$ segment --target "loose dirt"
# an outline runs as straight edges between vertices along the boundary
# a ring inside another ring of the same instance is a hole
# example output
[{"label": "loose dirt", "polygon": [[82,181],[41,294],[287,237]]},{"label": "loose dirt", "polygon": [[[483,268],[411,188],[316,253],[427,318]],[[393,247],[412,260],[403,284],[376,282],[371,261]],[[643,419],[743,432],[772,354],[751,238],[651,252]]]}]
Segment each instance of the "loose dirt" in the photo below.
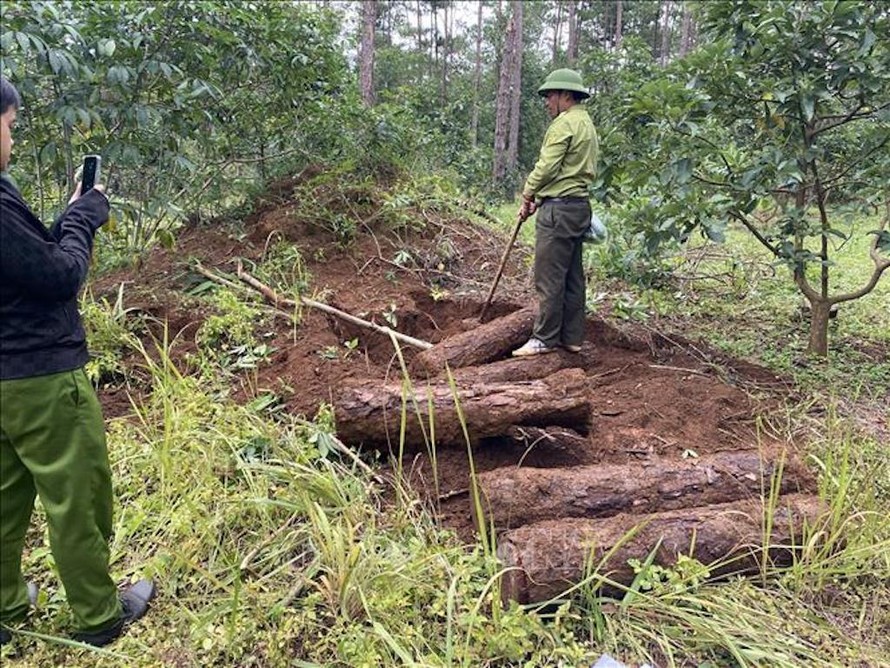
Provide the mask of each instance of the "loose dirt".
[{"label": "loose dirt", "polygon": [[[432,343],[476,325],[478,314],[501,255],[506,238],[466,217],[426,211],[424,229],[387,230],[375,225],[358,225],[356,239],[344,247],[322,226],[294,214],[290,195],[299,178],[275,184],[248,219],[237,225],[217,223],[192,224],[180,232],[175,250],[155,249],[138,268],[113,273],[93,282],[93,294],[113,297],[123,282],[125,304],[167,323],[173,357],[187,367],[186,355],[196,349],[195,334],[208,312],[186,293],[206,279],[194,269],[196,260],[209,269],[233,274],[239,258],[249,266],[262,261],[276,241],[285,240],[300,249],[314,299]],[[782,390],[783,380],[763,369],[718,355],[704,344],[610,322],[594,312],[588,318],[584,349],[575,362],[588,376],[593,419],[590,433],[570,448],[553,446],[544,439],[532,444],[505,437],[484,442],[472,452],[477,471],[519,466],[568,467],[600,463],[627,464],[629,473],[653,460],[693,458],[719,452],[786,446],[761,426],[751,389]],[[291,412],[312,417],[322,403],[335,403],[339,386],[349,378],[398,379],[401,372],[390,338],[306,308],[298,327],[276,317],[268,343],[276,349],[268,362],[238,378],[232,395],[245,402],[263,393],[275,393]],[[439,449],[436,472],[422,444],[415,444],[402,463],[418,493],[433,507],[443,525],[468,538],[473,532],[468,493],[469,460],[466,449]],[[529,249],[515,248],[488,318],[497,317],[533,302]],[[112,384],[100,393],[108,415],[120,415],[130,408],[125,392]],[[406,346],[401,350],[409,363],[417,351]],[[358,339],[354,350],[344,344]]]}]

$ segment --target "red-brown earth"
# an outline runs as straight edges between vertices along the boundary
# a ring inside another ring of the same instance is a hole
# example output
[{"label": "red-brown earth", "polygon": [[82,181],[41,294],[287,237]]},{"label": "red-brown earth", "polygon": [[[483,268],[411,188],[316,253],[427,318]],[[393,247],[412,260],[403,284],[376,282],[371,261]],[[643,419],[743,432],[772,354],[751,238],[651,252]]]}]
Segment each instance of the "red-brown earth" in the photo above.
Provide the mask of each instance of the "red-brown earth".
[{"label": "red-brown earth", "polygon": [[[296,213],[291,191],[306,175],[273,185],[248,218],[239,224],[192,223],[179,233],[175,250],[155,249],[138,268],[114,272],[93,282],[93,294],[113,296],[123,282],[125,306],[140,310],[167,324],[174,359],[181,360],[196,349],[195,334],[208,312],[185,292],[206,279],[195,270],[196,259],[207,269],[234,275],[237,262],[260,263],[273,242],[286,239],[300,249],[314,299],[385,326],[393,316],[396,330],[433,343],[473,327],[504,248],[505,238],[463,216],[434,210],[417,211],[418,220],[425,219],[424,229],[389,232],[379,225],[359,223],[354,241],[343,247],[327,229]],[[758,416],[766,406],[754,404],[752,391],[774,396],[788,390],[784,381],[761,367],[724,357],[705,345],[589,315],[584,349],[574,363],[587,373],[592,419],[590,433],[569,448],[549,446],[544,439],[530,448],[507,438],[490,439],[473,450],[476,471],[518,466],[567,467],[599,463],[626,464],[629,475],[650,461],[687,459],[723,451],[774,450],[789,445],[768,431]],[[288,410],[311,418],[323,402],[336,404],[338,388],[346,379],[398,380],[401,371],[390,338],[306,307],[298,328],[282,317],[270,321],[268,343],[276,349],[269,361],[238,377],[231,396],[243,402],[268,391],[280,397]],[[436,476],[422,444],[412,444],[402,463],[419,495],[428,501],[442,523],[465,537],[473,535],[468,490],[469,461],[466,448],[439,448]],[[528,249],[515,248],[488,318],[500,316],[534,301]],[[111,384],[100,393],[108,415],[125,415],[130,405],[124,390]],[[408,364],[417,350],[403,346]],[[343,344],[354,339],[360,342],[354,351]],[[366,205],[357,212],[368,218]]]}]

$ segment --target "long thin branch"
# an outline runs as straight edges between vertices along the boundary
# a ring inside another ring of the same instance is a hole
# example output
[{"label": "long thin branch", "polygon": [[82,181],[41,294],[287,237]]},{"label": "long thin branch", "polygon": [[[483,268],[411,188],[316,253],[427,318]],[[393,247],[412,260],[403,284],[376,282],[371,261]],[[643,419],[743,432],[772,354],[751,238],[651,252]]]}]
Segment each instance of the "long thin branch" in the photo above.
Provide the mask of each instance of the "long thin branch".
[{"label": "long thin branch", "polygon": [[778,257],[782,256],[778,248],[768,240],[763,235],[747,218],[747,217],[735,211],[730,211],[729,215],[742,223],[744,227],[756,237],[758,241],[772,252],[774,256]]},{"label": "long thin branch", "polygon": [[817,122],[810,135],[814,137],[820,133],[847,123],[856,118],[858,113],[863,107],[865,103],[860,99],[859,103],[855,106],[847,113],[839,116],[823,117],[820,121],[825,121],[829,119],[835,120],[827,122],[823,125]]},{"label": "long thin branch", "polygon": [[237,277],[258,291],[275,306],[285,306],[291,308],[296,308],[302,305],[308,306],[360,326],[365,327],[386,335],[390,335],[407,344],[425,350],[431,348],[433,344],[398,332],[390,328],[359,318],[341,310],[302,296],[299,302],[281,297],[273,290],[245,271],[239,261],[237,272]]},{"label": "long thin branch", "polygon": [[878,249],[878,245],[881,233],[886,229],[890,220],[890,201],[884,203],[887,211],[881,223],[870,249],[870,256],[875,265],[875,268],[869,280],[863,287],[858,290],[835,296],[829,300],[831,304],[835,304],[847,301],[851,301],[859,298],[869,293],[873,290],[884,271],[890,268],[890,257],[885,257],[881,255]]},{"label": "long thin branch", "polygon": [[712,180],[693,173],[691,177],[698,181],[703,183],[720,187],[733,189],[733,185],[728,182],[721,182]]},{"label": "long thin branch", "polygon": [[873,109],[866,113],[860,114],[856,113],[865,105],[861,104],[842,117],[835,117],[839,120],[816,127],[812,132],[813,137],[823,132],[845,124],[851,121],[869,117],[886,108],[890,107],[890,102]]},{"label": "long thin branch", "polygon": [[721,149],[716,143],[704,137],[690,134],[692,133],[685,132],[676,127],[672,128],[680,134],[693,139],[698,139],[715,150],[726,167],[727,175],[731,175],[734,173],[732,168],[728,162]]},{"label": "long thin branch", "polygon": [[823,181],[823,187],[827,189],[834,187],[834,184],[844,178],[847,174],[858,166],[862,162],[867,159],[873,154],[878,151],[890,142],[890,134],[886,138],[854,160],[842,171],[836,175]]}]

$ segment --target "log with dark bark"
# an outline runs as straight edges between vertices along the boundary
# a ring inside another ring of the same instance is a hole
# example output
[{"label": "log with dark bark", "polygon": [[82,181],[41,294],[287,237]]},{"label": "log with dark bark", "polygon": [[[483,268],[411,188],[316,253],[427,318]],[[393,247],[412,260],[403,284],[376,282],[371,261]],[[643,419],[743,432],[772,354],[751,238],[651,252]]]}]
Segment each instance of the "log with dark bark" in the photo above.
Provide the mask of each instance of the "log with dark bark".
[{"label": "log with dark bark", "polygon": [[[335,404],[338,434],[346,443],[380,445],[387,443],[395,445],[399,442],[404,395],[408,397],[405,424],[405,445],[410,448],[422,447],[431,434],[430,408],[434,417],[435,444],[440,445],[460,445],[466,442],[450,385],[447,381],[415,382],[411,394],[400,384],[382,384],[377,381],[352,381],[340,388]],[[470,379],[456,384],[460,408],[472,444],[482,438],[503,434],[513,425],[564,425],[580,431],[587,431],[590,414],[586,377],[582,369],[564,369],[542,379],[514,382],[475,383]]]},{"label": "log with dark bark", "polygon": [[534,468],[506,468],[480,473],[478,478],[486,514],[485,521],[494,523],[495,528],[510,528],[550,519],[577,517],[597,518],[623,513],[648,513],[759,498],[770,493],[772,478],[781,470],[780,493],[793,493],[813,490],[812,476],[798,460],[792,459],[782,464],[777,454],[742,451],[718,453],[691,460],[656,460],[628,465],[615,464],[577,467],[566,469]]},{"label": "log with dark bark", "polygon": [[[501,584],[502,598],[523,603],[548,601],[588,577],[591,569],[597,574],[590,578],[592,587],[602,583],[605,592],[615,594],[633,581],[635,574],[627,560],[636,559],[643,561],[653,552],[655,565],[674,566],[679,555],[689,555],[710,568],[711,576],[757,573],[764,563],[783,565],[790,562],[795,545],[800,547],[804,528],[817,526],[825,512],[824,504],[812,496],[790,495],[780,497],[772,513],[771,533],[764,537],[764,507],[759,501],[746,501],[645,515],[623,514],[604,519],[567,519],[543,521],[506,532],[499,540],[497,553],[505,569]],[[762,547],[765,543],[769,546],[767,555]]]},{"label": "log with dark bark", "polygon": [[523,344],[530,336],[537,311],[536,307],[529,307],[500,318],[495,319],[468,331],[447,338],[415,356],[411,367],[413,371],[435,375],[444,371],[446,364],[452,369],[469,366],[484,364],[505,356],[512,350]]},{"label": "log with dark bark", "polygon": [[[509,382],[516,382],[540,379],[564,369],[577,367],[580,360],[578,355],[567,353],[555,353],[523,358],[511,358],[477,366],[471,366],[455,369],[452,374],[459,383],[473,382],[478,383]],[[443,381],[445,376],[440,377]]]}]

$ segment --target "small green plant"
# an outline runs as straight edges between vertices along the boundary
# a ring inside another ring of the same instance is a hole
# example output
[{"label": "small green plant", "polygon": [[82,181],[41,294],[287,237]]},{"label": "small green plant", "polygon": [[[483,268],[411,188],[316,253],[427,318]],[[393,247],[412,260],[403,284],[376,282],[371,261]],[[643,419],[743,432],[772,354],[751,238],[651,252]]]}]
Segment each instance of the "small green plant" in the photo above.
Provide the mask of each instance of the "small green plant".
[{"label": "small green plant", "polygon": [[649,308],[645,303],[635,296],[627,293],[621,293],[615,296],[615,300],[612,306],[612,313],[617,317],[626,320],[646,320],[649,316]]},{"label": "small green plant", "polygon": [[261,362],[268,361],[272,354],[277,349],[265,343],[261,343],[256,345],[251,345],[245,344],[224,348],[219,358],[219,363],[222,368],[236,370],[251,369],[255,369]]},{"label": "small green plant", "polygon": [[393,329],[397,328],[398,324],[398,319],[396,310],[397,308],[395,303],[390,303],[388,307],[381,313],[384,319]]},{"label": "small green plant", "polygon": [[406,267],[414,263],[414,259],[410,251],[405,249],[401,249],[394,255],[393,262],[397,265],[401,267]]},{"label": "small green plant", "polygon": [[257,277],[271,287],[280,294],[298,298],[309,291],[311,283],[311,275],[307,269],[300,248],[291,242],[287,241],[279,241],[269,247],[261,263],[256,269]]},{"label": "small green plant", "polygon": [[254,412],[259,413],[273,414],[283,410],[285,406],[280,396],[271,392],[266,392],[259,395],[247,403],[246,407]]},{"label": "small green plant", "polygon": [[111,303],[104,297],[97,302],[88,292],[81,301],[80,309],[89,344],[91,357],[86,366],[86,372],[93,384],[97,386],[125,376],[126,368],[123,359],[125,352],[132,349],[136,340],[135,332],[142,330],[143,323],[135,310],[124,307],[124,285],[120,284],[115,301]]},{"label": "small green plant", "polygon": [[347,350],[344,354],[344,359],[346,359],[354,352],[358,349],[359,344],[359,340],[357,337],[344,341],[343,344]]},{"label": "small green plant", "polygon": [[446,289],[439,285],[433,284],[430,288],[430,296],[434,302],[438,302],[448,298],[450,296],[450,292]]},{"label": "small green plant", "polygon": [[237,348],[254,349],[258,344],[255,334],[255,325],[262,320],[264,312],[255,305],[243,301],[232,290],[224,288],[216,291],[210,296],[210,301],[216,312],[208,317],[201,326],[196,335],[196,341],[200,349],[214,358],[219,350],[231,350]]},{"label": "small green plant", "polygon": [[327,360],[335,360],[339,358],[339,351],[337,346],[333,345],[328,345],[320,351],[318,353],[321,358]]}]

